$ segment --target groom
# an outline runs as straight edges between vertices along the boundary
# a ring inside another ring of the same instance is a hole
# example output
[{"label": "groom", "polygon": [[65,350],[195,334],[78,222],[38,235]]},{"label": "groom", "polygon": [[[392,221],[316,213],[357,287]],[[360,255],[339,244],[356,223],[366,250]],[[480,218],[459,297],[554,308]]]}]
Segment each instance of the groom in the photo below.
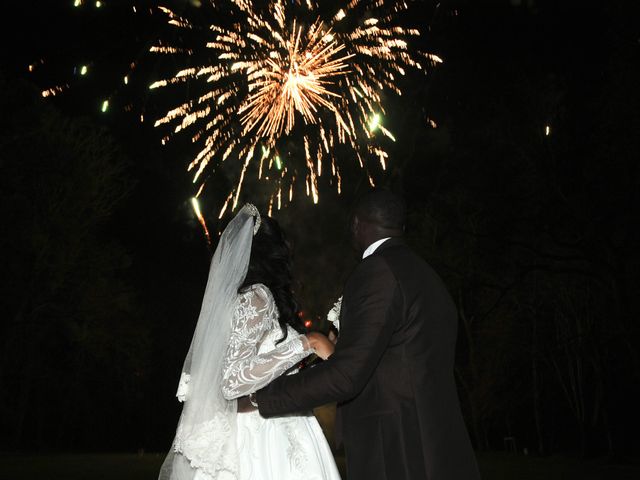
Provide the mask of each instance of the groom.
[{"label": "groom", "polygon": [[403,200],[387,190],[373,190],[362,197],[355,206],[351,227],[354,244],[363,257],[347,281],[343,294],[340,322],[340,338],[330,359],[296,375],[282,376],[257,393],[254,398],[262,416],[269,417],[307,410],[337,401],[337,429],[345,448],[348,480],[475,480],[480,479],[474,455],[460,409],[453,372],[457,324],[456,307],[440,278],[432,268],[409,248],[403,240],[405,209]]}]

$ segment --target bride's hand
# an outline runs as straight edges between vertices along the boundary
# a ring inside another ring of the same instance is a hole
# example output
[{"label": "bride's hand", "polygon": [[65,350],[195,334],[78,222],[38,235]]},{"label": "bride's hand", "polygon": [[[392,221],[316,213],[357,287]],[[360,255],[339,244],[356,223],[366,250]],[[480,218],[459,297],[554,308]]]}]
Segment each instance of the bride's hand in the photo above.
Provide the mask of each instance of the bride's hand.
[{"label": "bride's hand", "polygon": [[328,334],[328,338],[334,345],[337,344],[338,336],[337,338],[336,330],[334,329],[330,329]]},{"label": "bride's hand", "polygon": [[318,332],[311,332],[306,334],[307,339],[311,348],[315,351],[316,355],[317,355],[324,360],[328,359],[333,353],[335,349],[334,343],[329,340],[326,336]]}]

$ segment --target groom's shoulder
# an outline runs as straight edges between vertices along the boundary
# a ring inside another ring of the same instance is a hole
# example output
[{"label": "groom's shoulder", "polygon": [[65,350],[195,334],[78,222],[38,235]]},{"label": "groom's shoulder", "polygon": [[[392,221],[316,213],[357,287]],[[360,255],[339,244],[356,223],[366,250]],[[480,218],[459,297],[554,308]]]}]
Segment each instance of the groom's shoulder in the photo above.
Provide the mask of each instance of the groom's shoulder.
[{"label": "groom's shoulder", "polygon": [[387,241],[388,245],[382,244],[385,248],[381,248],[379,252],[376,252],[380,258],[384,260],[393,271],[403,271],[408,270],[415,274],[422,271],[432,271],[433,269],[425,259],[420,255],[403,239],[400,238]]},{"label": "groom's shoulder", "polygon": [[356,264],[347,279],[346,285],[352,287],[362,284],[374,279],[381,280],[385,278],[393,279],[393,270],[389,264],[388,259],[381,255],[377,254],[378,252],[375,253],[367,257]]},{"label": "groom's shoulder", "polygon": [[396,269],[394,265],[398,263],[394,257],[399,253],[408,248],[402,240],[397,238],[393,238],[386,241],[376,249],[374,253],[365,258],[357,264],[351,274],[349,279],[352,283],[365,280],[372,277],[387,277],[391,278],[395,276],[394,271]]},{"label": "groom's shoulder", "polygon": [[392,238],[382,244],[372,257],[377,256],[382,257],[387,262],[393,262],[403,258],[411,258],[417,261],[424,261],[406,242],[401,236],[396,238]]}]

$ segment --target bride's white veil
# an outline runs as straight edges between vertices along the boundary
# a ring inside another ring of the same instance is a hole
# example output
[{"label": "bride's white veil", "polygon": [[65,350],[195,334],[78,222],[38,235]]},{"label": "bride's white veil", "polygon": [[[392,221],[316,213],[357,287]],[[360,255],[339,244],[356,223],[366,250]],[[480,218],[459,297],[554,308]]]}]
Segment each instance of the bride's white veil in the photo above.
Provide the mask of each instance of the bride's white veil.
[{"label": "bride's white veil", "polygon": [[227,226],[222,234],[212,260],[201,309],[190,347],[184,363],[177,395],[184,404],[171,450],[167,456],[160,471],[159,480],[192,480],[199,470],[212,478],[221,480],[234,479],[238,477],[238,457],[236,449],[236,400],[228,401],[223,397],[221,386],[223,361],[231,331],[234,306],[239,288],[247,275],[253,236],[259,226],[260,219],[257,209],[249,204],[243,207]]}]

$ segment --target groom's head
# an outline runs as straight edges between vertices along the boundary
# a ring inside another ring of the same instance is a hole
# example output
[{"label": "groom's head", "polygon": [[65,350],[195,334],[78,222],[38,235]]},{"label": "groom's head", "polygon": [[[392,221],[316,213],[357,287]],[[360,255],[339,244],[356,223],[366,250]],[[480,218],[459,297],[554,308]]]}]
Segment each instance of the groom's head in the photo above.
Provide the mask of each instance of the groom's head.
[{"label": "groom's head", "polygon": [[369,245],[382,238],[403,236],[404,231],[406,210],[404,201],[401,197],[386,189],[375,188],[361,196],[354,205],[351,217],[351,231],[354,245],[358,251],[364,251]]}]

